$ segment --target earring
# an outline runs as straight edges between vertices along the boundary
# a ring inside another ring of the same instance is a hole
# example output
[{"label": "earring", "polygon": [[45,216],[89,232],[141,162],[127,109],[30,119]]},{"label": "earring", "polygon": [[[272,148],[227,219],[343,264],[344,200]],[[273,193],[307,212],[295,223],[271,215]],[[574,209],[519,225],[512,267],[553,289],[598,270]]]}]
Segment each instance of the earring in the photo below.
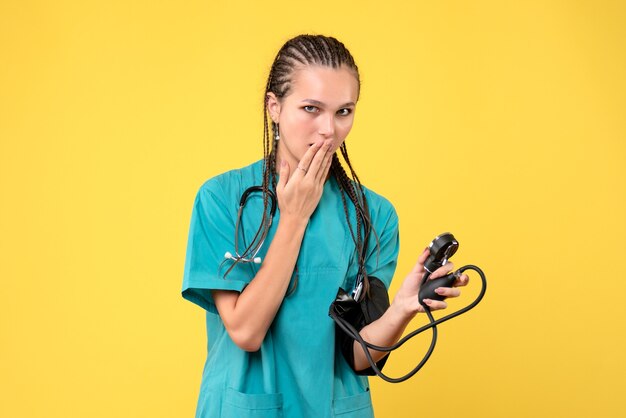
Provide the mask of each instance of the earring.
[{"label": "earring", "polygon": [[280,139],[279,128],[279,124],[274,122],[273,123],[274,140],[276,141],[279,141]]}]

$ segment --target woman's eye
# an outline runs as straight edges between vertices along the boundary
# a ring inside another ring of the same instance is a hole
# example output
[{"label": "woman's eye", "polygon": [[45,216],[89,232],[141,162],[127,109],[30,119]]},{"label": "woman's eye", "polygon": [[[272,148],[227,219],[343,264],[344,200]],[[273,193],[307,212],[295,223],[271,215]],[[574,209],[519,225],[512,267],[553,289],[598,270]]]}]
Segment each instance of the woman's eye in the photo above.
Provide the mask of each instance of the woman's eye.
[{"label": "woman's eye", "polygon": [[307,112],[311,113],[315,113],[317,110],[318,109],[314,106],[308,105],[306,107],[305,105],[303,109]]},{"label": "woman's eye", "polygon": [[345,109],[341,109],[336,113],[341,116],[346,116],[350,114],[352,110],[349,108],[343,108]]}]

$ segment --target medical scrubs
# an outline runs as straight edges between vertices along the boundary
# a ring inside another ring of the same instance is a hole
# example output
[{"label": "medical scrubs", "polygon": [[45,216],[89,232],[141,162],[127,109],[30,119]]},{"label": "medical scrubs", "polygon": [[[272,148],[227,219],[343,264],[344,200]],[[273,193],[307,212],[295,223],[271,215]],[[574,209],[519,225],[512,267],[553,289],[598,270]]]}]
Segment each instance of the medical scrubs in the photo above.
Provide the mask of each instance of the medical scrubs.
[{"label": "medical scrubs", "polygon": [[[194,203],[190,227],[182,291],[183,297],[205,309],[208,340],[208,355],[204,368],[196,414],[197,418],[220,417],[226,418],[267,417],[373,417],[373,411],[367,377],[357,375],[349,366],[335,345],[335,324],[328,315],[329,306],[334,299],[340,286],[349,291],[353,288],[358,265],[355,255],[355,245],[350,234],[338,185],[332,176],[325,184],[322,197],[308,224],[297,261],[298,282],[293,294],[286,296],[258,352],[245,352],[231,340],[217,311],[211,295],[212,288],[243,291],[258,271],[259,264],[239,262],[225,278],[224,273],[232,264],[231,260],[224,261],[226,252],[235,253],[235,226],[240,199],[245,189],[262,183],[263,162],[259,161],[249,166],[227,172],[209,180],[200,187]],[[366,196],[378,242],[372,233],[366,264],[368,273],[381,279],[388,288],[395,270],[398,251],[398,220],[395,210],[388,200],[366,189]],[[263,211],[263,196],[260,191],[250,195],[243,211],[239,234],[239,252],[243,252],[258,229]],[[279,209],[276,214],[268,237],[258,255],[264,258],[280,218]],[[347,200],[351,218],[355,219],[353,205]]]}]

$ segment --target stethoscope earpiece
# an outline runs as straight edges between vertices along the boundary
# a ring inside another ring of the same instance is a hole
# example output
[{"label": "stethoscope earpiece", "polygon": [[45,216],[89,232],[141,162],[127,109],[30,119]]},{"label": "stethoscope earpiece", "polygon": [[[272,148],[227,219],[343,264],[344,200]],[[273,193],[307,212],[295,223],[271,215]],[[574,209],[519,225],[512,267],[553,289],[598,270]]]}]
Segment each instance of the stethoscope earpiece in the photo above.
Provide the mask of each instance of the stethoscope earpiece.
[{"label": "stethoscope earpiece", "polygon": [[[227,251],[224,255],[224,259],[227,260],[229,259],[235,261],[239,260],[237,258],[233,256],[231,252]],[[261,264],[262,260],[262,258],[257,256],[258,257],[254,257],[251,261],[255,263],[256,264]],[[241,261],[249,262],[251,260],[239,257]]]}]

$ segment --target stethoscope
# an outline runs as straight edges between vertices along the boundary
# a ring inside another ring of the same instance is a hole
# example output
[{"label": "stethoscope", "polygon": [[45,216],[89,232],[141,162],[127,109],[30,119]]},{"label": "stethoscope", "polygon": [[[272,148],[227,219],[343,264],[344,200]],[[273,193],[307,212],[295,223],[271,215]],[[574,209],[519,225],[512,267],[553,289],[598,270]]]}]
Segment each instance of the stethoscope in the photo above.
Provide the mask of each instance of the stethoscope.
[{"label": "stethoscope", "polygon": [[[261,264],[261,257],[257,256],[265,241],[269,232],[277,207],[277,200],[276,195],[271,189],[266,189],[270,203],[270,213],[267,226],[258,230],[252,242],[258,244],[250,246],[243,254],[239,254],[239,230],[243,211],[249,196],[255,192],[264,192],[263,186],[253,186],[246,189],[243,193],[240,200],[235,227],[234,248],[234,254],[228,251],[224,254],[224,260],[220,265],[220,271],[223,264],[229,260],[233,261],[231,268],[238,263],[250,263]],[[225,275],[231,270],[229,269]]]}]

